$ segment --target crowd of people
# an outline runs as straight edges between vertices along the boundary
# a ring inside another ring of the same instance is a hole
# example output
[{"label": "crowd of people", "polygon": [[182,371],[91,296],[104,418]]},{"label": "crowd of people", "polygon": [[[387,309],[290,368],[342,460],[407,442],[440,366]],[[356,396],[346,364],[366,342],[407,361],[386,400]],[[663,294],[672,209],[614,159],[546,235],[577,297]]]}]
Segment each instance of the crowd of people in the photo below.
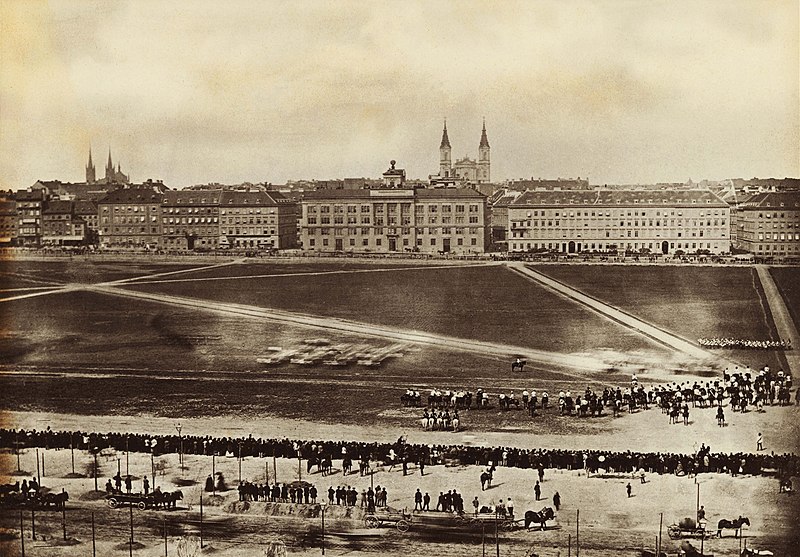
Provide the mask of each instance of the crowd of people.
[{"label": "crowd of people", "polygon": [[792,350],[791,339],[770,340],[744,339],[729,337],[704,337],[697,340],[702,347],[711,348],[742,349],[763,350]]},{"label": "crowd of people", "polygon": [[797,475],[800,471],[800,458],[793,454],[776,454],[769,452],[708,453],[701,459],[696,454],[632,451],[612,451],[470,446],[451,444],[409,444],[402,437],[394,443],[343,441],[311,441],[246,437],[229,437],[130,434],[115,432],[104,433],[75,431],[29,430],[0,429],[0,447],[14,449],[41,447],[53,449],[67,449],[71,447],[97,454],[104,450],[127,451],[160,454],[175,453],[237,457],[319,458],[322,454],[338,460],[345,456],[362,462],[362,470],[374,467],[416,463],[418,468],[453,463],[486,466],[491,463],[501,466],[531,469],[543,468],[582,469],[593,463],[607,471],[629,473],[640,469],[651,473],[672,474],[689,469],[720,473],[758,475],[762,474]]}]

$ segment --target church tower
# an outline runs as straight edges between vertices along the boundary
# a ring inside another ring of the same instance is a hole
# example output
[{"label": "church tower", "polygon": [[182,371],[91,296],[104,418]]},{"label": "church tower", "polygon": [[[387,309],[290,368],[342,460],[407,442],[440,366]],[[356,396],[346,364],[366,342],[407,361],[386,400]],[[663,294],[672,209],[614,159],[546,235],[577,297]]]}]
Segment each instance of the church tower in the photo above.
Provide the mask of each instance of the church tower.
[{"label": "church tower", "polygon": [[439,176],[443,177],[447,177],[451,176],[451,147],[447,133],[446,120],[445,118],[442,138],[440,146],[440,167]]},{"label": "church tower", "polygon": [[486,131],[485,120],[484,118],[482,132],[479,147],[479,154],[477,168],[477,183],[485,183],[490,182],[490,148]]},{"label": "church tower", "polygon": [[85,168],[86,178],[86,183],[91,184],[95,183],[96,179],[96,170],[92,160],[91,147],[89,153],[88,163]]},{"label": "church tower", "polygon": [[111,183],[115,182],[115,171],[112,160],[110,147],[109,149],[108,159],[105,170],[105,175],[106,183]]}]

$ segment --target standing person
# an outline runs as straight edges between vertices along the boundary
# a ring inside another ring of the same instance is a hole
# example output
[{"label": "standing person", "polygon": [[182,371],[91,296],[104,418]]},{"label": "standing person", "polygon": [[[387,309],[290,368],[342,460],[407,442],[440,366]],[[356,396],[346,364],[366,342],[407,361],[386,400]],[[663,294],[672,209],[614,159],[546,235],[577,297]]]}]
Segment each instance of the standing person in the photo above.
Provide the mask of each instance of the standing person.
[{"label": "standing person", "polygon": [[689,413],[689,408],[687,403],[684,403],[682,411],[684,425],[688,425]]},{"label": "standing person", "polygon": [[477,496],[475,496],[472,502],[472,503],[474,510],[474,515],[477,516],[478,514],[480,504]]},{"label": "standing person", "polygon": [[556,509],[556,511],[560,510],[561,499],[560,495],[558,491],[557,490],[553,496],[553,503]]},{"label": "standing person", "polygon": [[420,475],[423,476],[424,476],[424,457],[420,457],[419,464]]},{"label": "standing person", "polygon": [[510,519],[514,521],[514,504],[513,500],[509,497],[506,504],[506,508]]},{"label": "standing person", "polygon": [[759,451],[763,450],[763,437],[762,433],[758,432],[757,443],[757,450]]},{"label": "standing person", "polygon": [[408,462],[406,457],[403,457],[402,462],[403,477],[404,476],[406,476],[408,472]]},{"label": "standing person", "polygon": [[423,497],[421,492],[419,488],[418,488],[414,496],[415,503],[415,507],[414,510],[422,510],[422,501]]},{"label": "standing person", "polygon": [[626,487],[627,495],[627,496],[629,499],[632,495],[632,487],[630,483],[631,482],[629,482]]},{"label": "standing person", "polygon": [[130,493],[132,489],[132,480],[130,475],[127,475],[125,481],[126,490],[129,494]]},{"label": "standing person", "polygon": [[143,487],[144,495],[147,496],[149,492],[149,481],[146,475],[143,478]]},{"label": "standing person", "polygon": [[541,497],[541,488],[539,482],[540,481],[536,481],[534,488],[535,497],[536,501],[539,501]]},{"label": "standing person", "polygon": [[718,406],[716,415],[719,428],[720,427],[724,427],[725,420],[724,416],[724,412],[722,406]]},{"label": "standing person", "polygon": [[423,497],[423,510],[426,511],[430,511],[429,504],[430,506],[430,496],[428,492],[426,492]]},{"label": "standing person", "polygon": [[539,464],[538,469],[538,474],[539,482],[543,482],[544,478],[544,468],[542,464]]}]

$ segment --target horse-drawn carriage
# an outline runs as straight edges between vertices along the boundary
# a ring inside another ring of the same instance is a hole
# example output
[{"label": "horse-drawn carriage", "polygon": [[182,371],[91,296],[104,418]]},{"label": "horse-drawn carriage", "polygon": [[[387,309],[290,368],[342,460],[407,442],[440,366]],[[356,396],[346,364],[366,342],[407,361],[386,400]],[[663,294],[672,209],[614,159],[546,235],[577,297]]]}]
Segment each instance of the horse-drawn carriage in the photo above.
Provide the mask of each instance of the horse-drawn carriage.
[{"label": "horse-drawn carriage", "polygon": [[[544,507],[538,512],[530,510],[524,513],[523,518],[515,519],[510,516],[506,513],[490,512],[482,512],[472,515],[462,513],[455,516],[456,520],[462,523],[472,525],[490,526],[490,530],[496,528],[505,531],[512,531],[520,528],[524,528],[529,531],[534,525],[538,524],[540,530],[547,530],[546,522],[555,518],[555,514],[552,508],[548,507]],[[488,511],[488,508],[484,507],[481,511]]]},{"label": "horse-drawn carriage", "polygon": [[699,525],[694,519],[687,517],[674,524],[668,526],[667,531],[670,538],[675,540],[687,538],[695,538],[699,539],[711,537],[713,532],[706,529],[706,524],[702,521]]},{"label": "horse-drawn carriage", "polygon": [[168,510],[175,509],[178,501],[183,499],[183,493],[179,490],[172,492],[165,492],[155,491],[149,494],[137,493],[126,493],[117,491],[106,494],[106,500],[109,507],[115,509],[126,506],[134,506],[141,510],[150,509],[160,509]]},{"label": "horse-drawn carriage", "polygon": [[399,532],[406,533],[410,528],[412,520],[412,514],[388,507],[381,507],[365,516],[364,521],[365,525],[369,528],[379,528],[385,524],[395,526]]},{"label": "horse-drawn carriage", "polygon": [[0,507],[7,508],[26,508],[46,510],[51,509],[60,510],[64,508],[69,498],[68,493],[63,490],[60,492],[51,492],[46,488],[41,488],[23,493],[20,488],[19,481],[14,484],[6,484],[0,485]]}]

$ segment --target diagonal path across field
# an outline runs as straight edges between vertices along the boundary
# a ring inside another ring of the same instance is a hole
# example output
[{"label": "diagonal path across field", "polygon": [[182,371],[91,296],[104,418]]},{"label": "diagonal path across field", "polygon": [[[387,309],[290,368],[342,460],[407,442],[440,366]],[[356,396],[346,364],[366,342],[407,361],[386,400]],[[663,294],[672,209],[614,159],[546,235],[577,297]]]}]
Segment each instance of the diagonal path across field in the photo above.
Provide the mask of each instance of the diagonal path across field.
[{"label": "diagonal path across field", "polygon": [[328,317],[319,316],[239,304],[227,303],[163,294],[133,291],[107,285],[87,285],[86,290],[112,295],[203,310],[225,315],[231,315],[335,332],[354,334],[402,342],[467,352],[510,359],[518,355],[532,362],[587,371],[601,371],[605,366],[604,362],[594,358],[579,355],[558,353],[531,349],[526,347],[467,339],[431,333]]},{"label": "diagonal path across field", "polygon": [[[800,347],[800,336],[792,318],[768,268],[763,265],[755,265],[757,273],[765,294],[776,329],[780,338],[785,340],[789,339],[795,348]],[[790,369],[794,376],[800,369],[800,357],[796,349],[783,352]]]},{"label": "diagonal path across field", "polygon": [[531,269],[522,263],[514,262],[509,262],[507,267],[545,287],[606,317],[619,324],[642,334],[684,354],[703,360],[719,359],[707,351],[676,335],[653,325],[615,307],[601,301],[563,283]]},{"label": "diagonal path across field", "polygon": [[[450,265],[395,267],[390,267],[363,269],[350,269],[319,271],[309,271],[290,273],[279,273],[227,276],[196,277],[172,279],[165,279],[157,278],[165,275],[154,275],[147,277],[140,277],[136,279],[136,284],[155,284],[212,281],[227,281],[247,279],[278,278],[348,274],[378,273],[387,272],[418,271],[424,269],[437,269],[460,268],[495,266],[501,266],[499,262],[485,263],[481,263]],[[204,269],[192,269],[192,271],[198,271]],[[120,284],[118,283],[103,283],[107,284]]]}]

